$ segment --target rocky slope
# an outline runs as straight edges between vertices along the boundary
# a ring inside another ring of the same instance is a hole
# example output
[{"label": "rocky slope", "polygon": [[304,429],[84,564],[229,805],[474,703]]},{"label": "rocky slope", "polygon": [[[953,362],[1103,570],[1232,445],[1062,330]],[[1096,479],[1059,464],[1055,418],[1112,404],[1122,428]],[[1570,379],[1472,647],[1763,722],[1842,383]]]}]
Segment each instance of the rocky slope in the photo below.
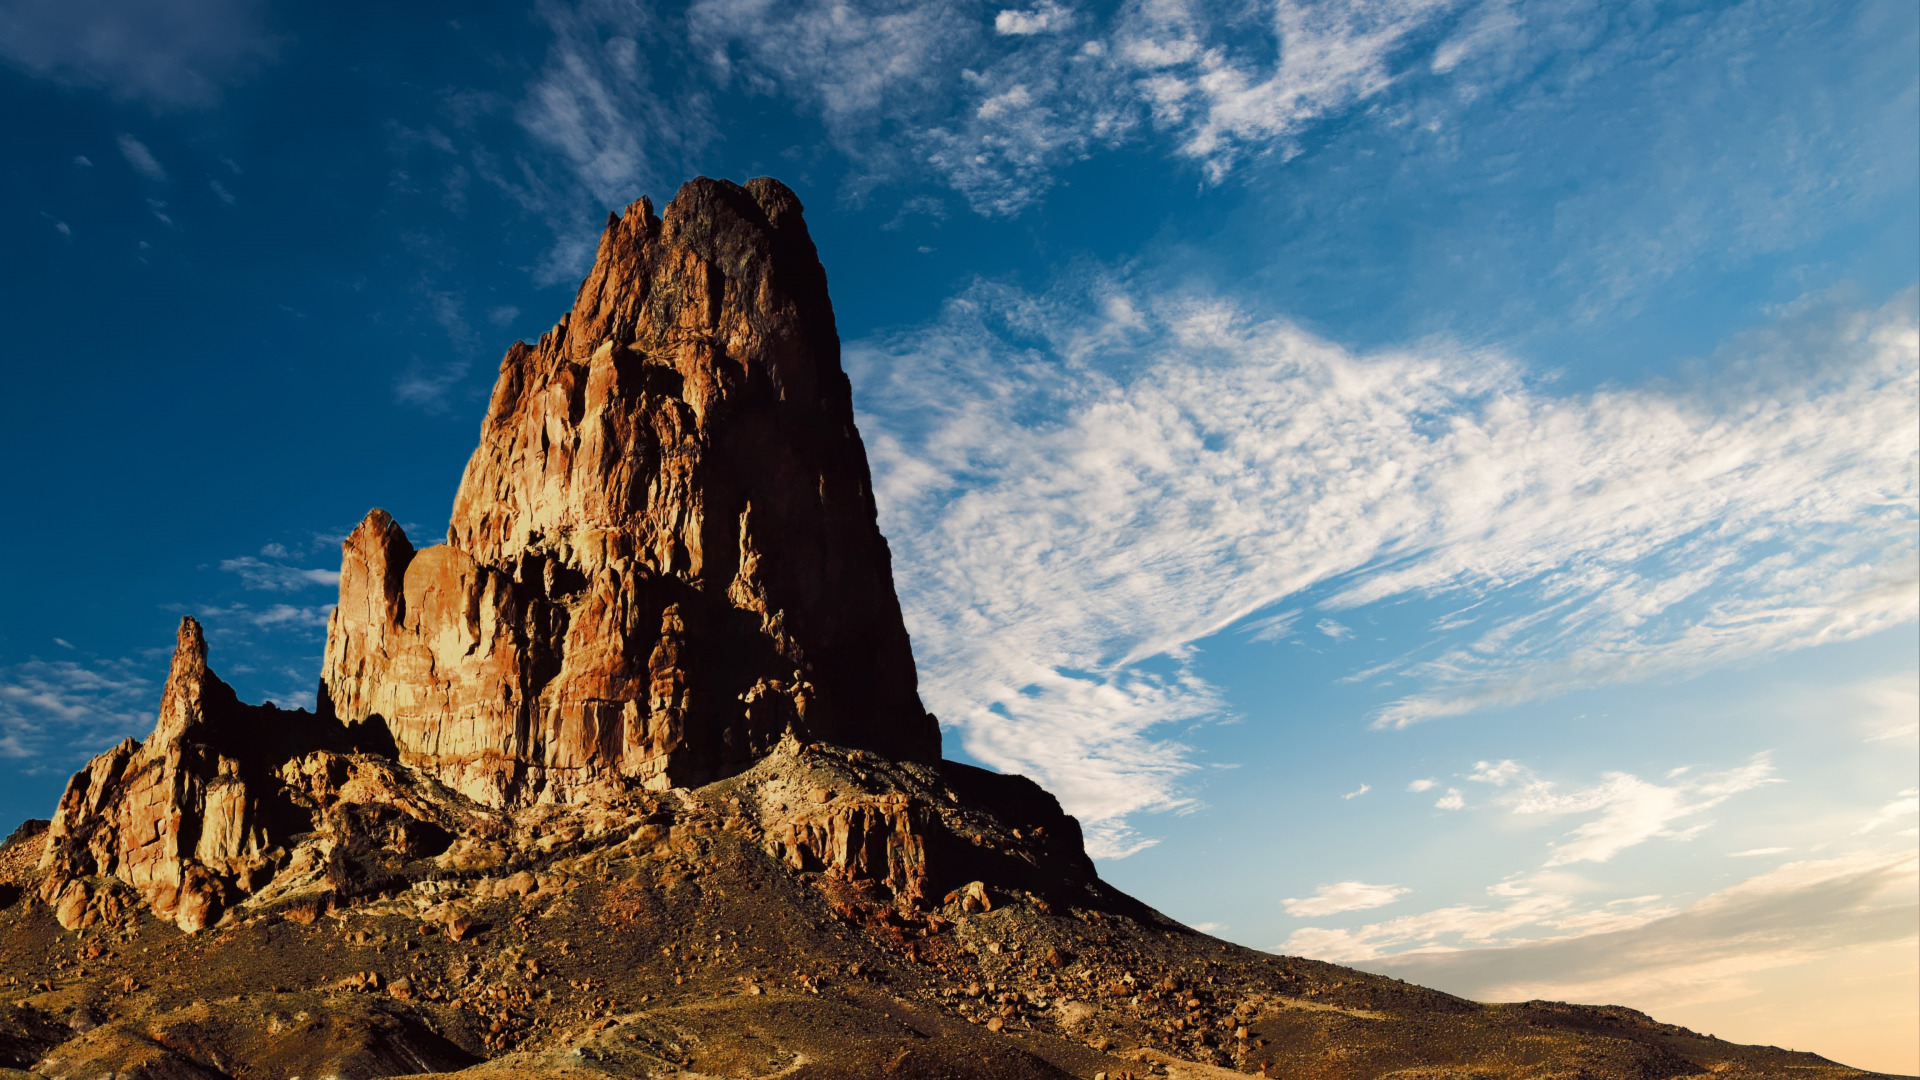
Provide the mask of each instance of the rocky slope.
[{"label": "rocky slope", "polygon": [[106,751],[72,779],[49,824],[21,828],[0,853],[0,1066],[51,1078],[375,1077],[418,1074],[799,1077],[1486,1077],[1863,1076],[1807,1054],[1732,1046],[1622,1010],[1541,1003],[1487,1006],[1334,966],[1247,951],[1182,927],[1100,882],[1074,820],[1033,783],[940,760],[937,724],[921,707],[820,266],[793,193],[767,180],[689,182],[658,217],[644,199],[611,221],[573,311],[537,343],[509,350],[443,544],[419,549],[377,509],[346,540],[315,714],[243,704],[213,672],[200,626],[184,619],[154,733]]},{"label": "rocky slope", "polygon": [[[1729,1044],[1623,1010],[1542,1002],[1489,1006],[1332,965],[1250,951],[1182,927],[1101,883],[1080,852],[1074,822],[1032,783],[959,765],[900,762],[858,749],[786,739],[746,770],[705,786],[654,792],[636,786],[600,802],[489,808],[378,754],[315,753],[289,771],[323,808],[272,881],[197,935],[143,914],[132,897],[64,931],[45,905],[16,901],[0,918],[0,1064],[54,1080],[469,1074],[476,1080],[523,1077],[1176,1078],[1215,1080],[1242,1074],[1334,1080],[1436,1080],[1865,1077],[1814,1055]],[[45,836],[26,836],[13,847],[41,851]]]}]

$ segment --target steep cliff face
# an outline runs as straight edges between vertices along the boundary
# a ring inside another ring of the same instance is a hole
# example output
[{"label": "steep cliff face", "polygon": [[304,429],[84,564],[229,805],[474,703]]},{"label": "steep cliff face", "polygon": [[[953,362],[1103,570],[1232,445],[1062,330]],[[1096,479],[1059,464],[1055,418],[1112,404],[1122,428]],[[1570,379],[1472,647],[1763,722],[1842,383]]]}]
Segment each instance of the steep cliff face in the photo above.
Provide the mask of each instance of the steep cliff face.
[{"label": "steep cliff face", "polygon": [[792,192],[765,177],[744,185],[695,179],[657,217],[645,198],[610,220],[573,310],[536,343],[509,349],[456,500],[446,544],[417,551],[385,512],[374,511],[345,543],[339,605],[331,619],[322,679],[322,708],[349,724],[385,725],[404,762],[430,770],[461,792],[495,806],[537,798],[561,801],[609,776],[663,788],[725,776],[765,754],[786,730],[907,760],[938,761],[938,726],[922,707],[844,373],[824,273]]},{"label": "steep cliff face", "polygon": [[[820,264],[793,193],[774,181],[690,181],[658,217],[644,198],[610,221],[574,309],[536,343],[509,349],[442,545],[417,549],[385,511],[373,510],[344,543],[339,603],[330,619],[316,714],[243,704],[210,670],[200,626],[184,620],[157,727],[145,743],[122,742],[74,777],[48,830],[39,891],[66,927],[116,920],[140,905],[192,932],[234,907],[304,889],[342,903],[396,888],[395,867],[500,827],[490,813],[696,785],[739,774],[777,749],[823,744],[920,768],[939,764],[938,725],[921,705]],[[879,799],[771,815],[790,859],[922,899],[935,885],[927,838],[937,834],[922,802]]]}]

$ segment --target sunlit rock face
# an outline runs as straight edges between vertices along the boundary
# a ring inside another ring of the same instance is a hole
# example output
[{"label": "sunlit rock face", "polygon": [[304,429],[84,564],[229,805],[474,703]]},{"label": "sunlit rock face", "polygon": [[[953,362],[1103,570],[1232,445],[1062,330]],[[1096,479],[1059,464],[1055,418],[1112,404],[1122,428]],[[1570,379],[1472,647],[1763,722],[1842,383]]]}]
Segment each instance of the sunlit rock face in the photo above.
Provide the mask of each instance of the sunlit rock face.
[{"label": "sunlit rock face", "polygon": [[[432,855],[453,836],[476,837],[499,825],[488,813],[706,783],[740,773],[776,750],[826,743],[917,767],[939,764],[938,725],[922,706],[844,373],[824,274],[792,192],[768,178],[741,185],[703,179],[687,183],[659,217],[644,199],[611,218],[574,309],[535,344],[510,348],[456,499],[447,544],[417,550],[387,512],[374,509],[344,542],[339,602],[330,619],[316,714],[245,704],[210,670],[200,625],[184,619],[155,732],[106,751],[73,778],[48,829],[37,889],[66,928],[116,922],[140,906],[193,932],[236,907],[306,888],[334,903],[391,890],[393,861]],[[911,898],[929,894],[926,807],[892,797],[805,813],[774,828],[790,862],[876,880]],[[1056,825],[1079,861],[1078,830]]]},{"label": "sunlit rock face", "polygon": [[[40,892],[64,927],[73,928],[116,917],[127,904],[126,887],[158,916],[193,932],[216,920],[227,905],[273,873],[274,753],[269,743],[282,738],[306,739],[308,715],[240,703],[232,690],[208,669],[205,638],[197,621],[183,619],[155,730],[140,744],[128,739],[98,757],[70,780],[49,828]],[[99,876],[119,884],[105,889],[87,879]]]},{"label": "sunlit rock face", "polygon": [[746,767],[790,731],[915,762],[939,760],[938,726],[922,707],[840,354],[825,275],[792,192],[764,177],[742,186],[703,178],[686,184],[658,217],[644,198],[610,220],[573,310],[535,344],[509,349],[455,503],[446,544],[417,551],[386,512],[374,510],[344,544],[340,602],[330,621],[321,686],[321,714],[386,728],[403,762],[426,769],[460,792],[490,805],[571,798],[600,780],[621,776],[657,788],[705,781]]}]

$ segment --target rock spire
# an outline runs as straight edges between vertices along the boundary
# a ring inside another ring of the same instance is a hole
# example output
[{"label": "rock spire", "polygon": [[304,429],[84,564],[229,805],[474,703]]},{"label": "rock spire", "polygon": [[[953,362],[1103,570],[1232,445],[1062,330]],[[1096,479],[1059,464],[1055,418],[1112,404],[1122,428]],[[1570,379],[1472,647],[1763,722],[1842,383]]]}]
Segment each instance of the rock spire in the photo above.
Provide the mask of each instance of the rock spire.
[{"label": "rock spire", "polygon": [[[940,765],[938,724],[922,707],[822,271],[793,192],[764,177],[743,185],[697,178],[657,216],[644,198],[610,220],[573,310],[535,344],[509,348],[443,544],[417,549],[386,512],[374,509],[344,542],[339,602],[330,619],[316,713],[246,705],[208,668],[206,640],[194,619],[183,620],[157,727],[143,744],[126,739],[73,777],[48,830],[39,891],[68,928],[117,918],[139,904],[193,932],[272,889],[322,888],[334,900],[391,890],[396,864],[502,827],[496,815],[538,803],[578,803],[710,782],[739,773],[782,746],[790,756],[820,742],[920,769]],[[927,814],[897,800],[824,811],[780,833],[790,858],[875,875],[910,897],[926,893]],[[1043,814],[1082,864],[1077,832],[1048,800]]]},{"label": "rock spire", "polygon": [[446,544],[417,551],[387,513],[374,510],[344,544],[340,600],[328,628],[321,707],[348,724],[385,724],[404,762],[428,769],[461,792],[494,806],[535,797],[565,801],[573,790],[611,776],[671,787],[735,772],[766,752],[786,730],[911,761],[939,760],[938,726],[922,707],[844,371],[824,272],[793,192],[768,177],[740,184],[701,178],[685,184],[659,217],[645,198],[610,218],[573,310],[537,342],[509,349],[455,502]]},{"label": "rock spire", "polygon": [[142,744],[126,738],[71,778],[49,827],[41,894],[65,926],[79,926],[126,905],[120,889],[93,889],[85,879],[98,875],[122,882],[157,915],[193,932],[216,920],[231,900],[265,882],[275,870],[273,845],[275,741],[312,741],[308,715],[240,703],[232,689],[208,669],[205,637],[198,623],[189,617],[182,622],[155,729]]}]

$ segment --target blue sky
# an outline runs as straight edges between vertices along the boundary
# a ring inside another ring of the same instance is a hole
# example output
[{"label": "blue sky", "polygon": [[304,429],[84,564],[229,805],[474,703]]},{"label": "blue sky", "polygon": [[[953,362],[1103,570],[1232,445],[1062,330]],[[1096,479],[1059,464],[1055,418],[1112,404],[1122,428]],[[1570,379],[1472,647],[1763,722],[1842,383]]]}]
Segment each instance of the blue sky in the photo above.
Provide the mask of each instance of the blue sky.
[{"label": "blue sky", "polygon": [[697,175],[777,175],[799,191],[826,264],[925,692],[953,755],[1036,776],[1083,818],[1106,876],[1175,916],[1247,944],[1347,961],[1480,997],[1614,1000],[1714,1033],[1914,1072],[1920,493],[1920,19],[1913,4],[1250,3],[562,3],[380,7],[18,0],[0,8],[8,418],[0,716],[8,815],[46,814],[68,772],[114,739],[149,729],[177,617],[206,621],[216,668],[248,698],[310,704],[341,535],[375,504],[423,536],[441,530],[501,353],[566,310],[607,210]]}]

